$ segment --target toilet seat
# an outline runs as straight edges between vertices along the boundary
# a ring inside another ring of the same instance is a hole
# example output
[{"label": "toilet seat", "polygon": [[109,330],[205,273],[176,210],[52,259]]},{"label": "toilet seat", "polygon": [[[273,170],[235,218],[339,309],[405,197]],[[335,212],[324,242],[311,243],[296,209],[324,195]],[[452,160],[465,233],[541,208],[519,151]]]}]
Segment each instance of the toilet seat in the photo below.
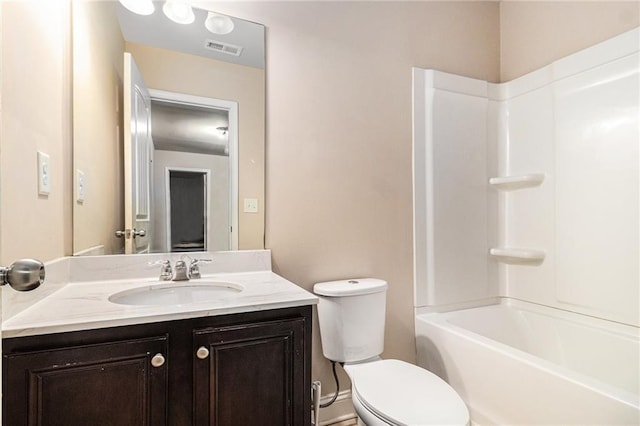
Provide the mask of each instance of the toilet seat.
[{"label": "toilet seat", "polygon": [[469,421],[468,409],[458,394],[443,380],[427,370],[412,364],[397,360],[380,360],[366,363],[345,365],[345,369],[351,378],[353,397],[357,399],[360,404],[383,422],[392,425],[467,425]]}]

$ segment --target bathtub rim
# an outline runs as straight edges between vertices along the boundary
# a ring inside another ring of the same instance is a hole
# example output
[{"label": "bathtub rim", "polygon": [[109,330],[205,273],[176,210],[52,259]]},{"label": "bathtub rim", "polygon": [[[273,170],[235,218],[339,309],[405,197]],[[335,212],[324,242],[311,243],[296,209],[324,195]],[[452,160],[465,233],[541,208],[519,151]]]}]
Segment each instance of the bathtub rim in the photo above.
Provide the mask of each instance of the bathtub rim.
[{"label": "bathtub rim", "polygon": [[423,306],[414,308],[415,316],[426,316],[432,314],[451,314],[459,311],[496,306],[504,306],[565,320],[574,323],[579,324],[622,335],[640,341],[640,327],[587,314],[510,297],[497,297],[495,298],[485,299],[457,304],[434,306]]},{"label": "bathtub rim", "polygon": [[418,338],[418,320],[442,330],[452,333],[458,337],[469,340],[489,350],[495,351],[504,356],[518,359],[530,367],[541,370],[549,374],[559,375],[564,379],[576,385],[636,409],[640,411],[640,395],[629,391],[582,373],[490,338],[449,322],[448,317],[458,311],[499,306],[531,311],[545,315],[555,314],[558,318],[582,325],[590,326],[599,322],[594,328],[607,331],[620,336],[640,341],[640,328],[604,319],[592,317],[578,313],[511,298],[499,298],[498,303],[466,303],[464,308],[456,304],[457,309],[451,309],[453,305],[439,308],[425,312],[423,308],[416,308],[415,323],[415,334]]}]

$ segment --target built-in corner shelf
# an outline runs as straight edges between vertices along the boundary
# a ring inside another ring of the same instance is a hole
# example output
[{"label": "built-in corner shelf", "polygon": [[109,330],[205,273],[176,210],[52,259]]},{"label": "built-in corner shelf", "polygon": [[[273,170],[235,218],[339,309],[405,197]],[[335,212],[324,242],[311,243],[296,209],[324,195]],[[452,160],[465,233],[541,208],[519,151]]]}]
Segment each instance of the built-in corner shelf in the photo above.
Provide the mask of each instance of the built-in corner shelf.
[{"label": "built-in corner shelf", "polygon": [[515,176],[495,177],[489,179],[489,184],[500,190],[506,191],[515,190],[539,186],[544,181],[545,175],[541,173],[535,173],[533,174],[519,175]]},{"label": "built-in corner shelf", "polygon": [[545,252],[540,250],[516,248],[499,248],[490,248],[490,255],[499,262],[508,264],[525,265],[540,265],[543,261],[545,257]]}]

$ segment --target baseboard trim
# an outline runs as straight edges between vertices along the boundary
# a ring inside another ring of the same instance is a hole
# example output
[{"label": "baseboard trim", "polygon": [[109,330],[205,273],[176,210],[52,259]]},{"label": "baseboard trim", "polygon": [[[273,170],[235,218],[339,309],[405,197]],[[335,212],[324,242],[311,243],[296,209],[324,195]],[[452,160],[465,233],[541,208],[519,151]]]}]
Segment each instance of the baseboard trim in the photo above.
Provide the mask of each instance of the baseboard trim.
[{"label": "baseboard trim", "polygon": [[320,423],[320,426],[357,426],[357,417],[354,415],[347,415],[334,419],[329,423]]},{"label": "baseboard trim", "polygon": [[[350,389],[339,392],[337,397],[334,403],[328,407],[322,408],[320,410],[319,426],[327,426],[339,424],[356,418],[356,417],[351,400],[351,391]],[[321,398],[321,404],[329,403],[333,395],[326,395]]]}]

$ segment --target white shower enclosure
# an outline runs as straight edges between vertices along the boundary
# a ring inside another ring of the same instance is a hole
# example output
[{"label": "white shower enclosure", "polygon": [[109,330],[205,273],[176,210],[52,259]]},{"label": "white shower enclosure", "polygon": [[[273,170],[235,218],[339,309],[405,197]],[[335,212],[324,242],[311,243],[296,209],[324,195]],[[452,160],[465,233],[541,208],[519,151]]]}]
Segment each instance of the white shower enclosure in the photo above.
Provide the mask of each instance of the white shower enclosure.
[{"label": "white shower enclosure", "polygon": [[415,307],[421,308],[491,300],[500,297],[511,297],[640,327],[640,120],[640,29],[636,29],[507,83],[495,84],[431,70],[414,69]]},{"label": "white shower enclosure", "polygon": [[447,379],[469,406],[473,421],[485,424],[638,424],[640,415],[640,217],[640,27],[507,83],[495,84],[432,70],[414,69],[414,277],[418,363]]}]

